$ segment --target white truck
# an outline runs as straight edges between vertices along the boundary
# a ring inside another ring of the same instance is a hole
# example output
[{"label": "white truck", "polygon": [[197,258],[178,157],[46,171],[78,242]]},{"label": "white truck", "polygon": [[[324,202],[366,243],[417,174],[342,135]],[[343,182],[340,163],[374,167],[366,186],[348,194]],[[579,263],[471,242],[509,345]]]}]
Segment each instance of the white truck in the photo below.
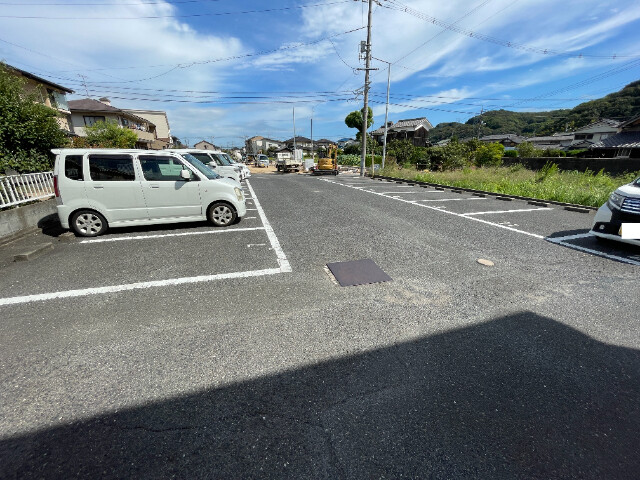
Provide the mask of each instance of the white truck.
[{"label": "white truck", "polygon": [[276,152],[276,165],[277,171],[285,173],[287,172],[294,171],[298,172],[302,167],[302,150],[298,149],[295,152],[295,153],[288,149],[287,149]]}]

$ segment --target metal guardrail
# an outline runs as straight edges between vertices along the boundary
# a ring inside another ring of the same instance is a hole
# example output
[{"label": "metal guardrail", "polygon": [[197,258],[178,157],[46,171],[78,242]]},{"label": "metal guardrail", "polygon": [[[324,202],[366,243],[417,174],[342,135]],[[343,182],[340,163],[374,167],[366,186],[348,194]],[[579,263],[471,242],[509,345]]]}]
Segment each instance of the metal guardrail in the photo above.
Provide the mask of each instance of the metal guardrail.
[{"label": "metal guardrail", "polygon": [[18,205],[29,202],[54,196],[53,172],[43,172],[19,175],[0,176],[0,209]]}]

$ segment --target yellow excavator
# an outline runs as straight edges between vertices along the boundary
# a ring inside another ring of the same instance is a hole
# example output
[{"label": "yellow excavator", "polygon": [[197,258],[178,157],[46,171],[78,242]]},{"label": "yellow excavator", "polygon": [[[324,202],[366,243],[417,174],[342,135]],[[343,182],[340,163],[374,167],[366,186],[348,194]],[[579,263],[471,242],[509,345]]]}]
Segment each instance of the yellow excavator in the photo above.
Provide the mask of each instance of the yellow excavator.
[{"label": "yellow excavator", "polygon": [[312,175],[320,175],[327,174],[336,175],[338,174],[337,153],[337,146],[333,145],[329,145],[327,149],[327,154],[328,158],[320,158],[318,161],[318,165],[312,171]]}]

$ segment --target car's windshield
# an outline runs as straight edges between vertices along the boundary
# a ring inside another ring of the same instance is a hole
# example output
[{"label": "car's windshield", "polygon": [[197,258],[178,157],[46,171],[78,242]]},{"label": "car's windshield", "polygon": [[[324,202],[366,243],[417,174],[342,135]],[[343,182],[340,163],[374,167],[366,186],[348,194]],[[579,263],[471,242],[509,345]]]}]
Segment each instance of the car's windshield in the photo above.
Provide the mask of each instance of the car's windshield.
[{"label": "car's windshield", "polygon": [[212,180],[220,178],[220,176],[207,166],[191,154],[187,153],[182,153],[181,156],[193,166],[208,179]]},{"label": "car's windshield", "polygon": [[223,154],[225,158],[229,161],[229,163],[233,165],[238,163],[230,156],[231,155],[224,153],[226,154]]},{"label": "car's windshield", "polygon": [[205,165],[207,165],[214,160],[206,153],[205,153],[194,152],[189,154],[191,155],[199,160]]},{"label": "car's windshield", "polygon": [[231,164],[228,160],[224,155],[224,154],[215,153],[211,154],[216,157],[216,158],[220,164],[226,166],[230,166]]}]

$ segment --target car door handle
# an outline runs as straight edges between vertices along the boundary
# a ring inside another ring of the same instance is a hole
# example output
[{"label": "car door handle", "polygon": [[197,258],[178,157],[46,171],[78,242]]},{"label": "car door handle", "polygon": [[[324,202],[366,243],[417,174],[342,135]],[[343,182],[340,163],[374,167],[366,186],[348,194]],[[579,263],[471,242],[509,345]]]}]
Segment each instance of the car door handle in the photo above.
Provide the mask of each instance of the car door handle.
[{"label": "car door handle", "polygon": [[152,188],[159,188],[159,184],[150,184],[149,187]]},{"label": "car door handle", "polygon": [[94,189],[103,189],[104,187],[103,185],[99,184],[94,184]]}]

